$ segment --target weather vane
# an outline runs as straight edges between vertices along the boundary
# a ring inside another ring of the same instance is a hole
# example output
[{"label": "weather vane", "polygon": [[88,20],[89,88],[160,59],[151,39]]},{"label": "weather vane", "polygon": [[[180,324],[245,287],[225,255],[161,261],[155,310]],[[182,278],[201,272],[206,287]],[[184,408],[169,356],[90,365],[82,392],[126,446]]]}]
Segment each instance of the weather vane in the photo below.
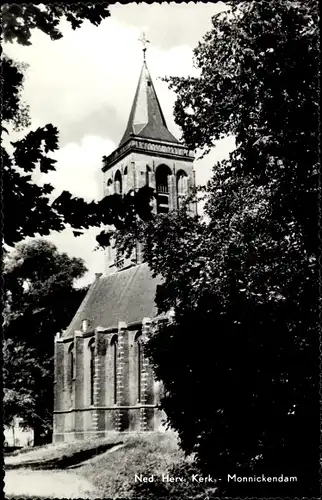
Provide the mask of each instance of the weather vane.
[{"label": "weather vane", "polygon": [[147,43],[149,43],[151,42],[147,39],[146,38],[144,31],[141,36],[141,38],[137,39],[142,43],[143,47],[143,52],[144,62],[146,59],[146,54],[147,46],[146,48]]}]

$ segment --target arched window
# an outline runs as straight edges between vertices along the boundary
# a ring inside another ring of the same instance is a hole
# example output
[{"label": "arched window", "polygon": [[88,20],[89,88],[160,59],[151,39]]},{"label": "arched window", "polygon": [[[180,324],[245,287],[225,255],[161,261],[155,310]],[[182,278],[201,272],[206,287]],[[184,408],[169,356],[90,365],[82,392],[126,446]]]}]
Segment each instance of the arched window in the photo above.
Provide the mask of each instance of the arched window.
[{"label": "arched window", "polygon": [[76,372],[75,360],[74,343],[72,342],[68,350],[68,361],[69,381],[70,389],[72,383],[75,378]]},{"label": "arched window", "polygon": [[67,385],[69,394],[70,402],[70,406],[72,407],[74,403],[74,394],[75,378],[76,372],[75,355],[74,342],[72,342],[69,347],[68,349],[68,353],[67,364],[68,362],[67,371]]},{"label": "arched window", "polygon": [[177,200],[178,208],[180,208],[181,207],[183,198],[187,195],[188,191],[188,177],[186,173],[182,170],[179,170],[177,174]]},{"label": "arched window", "polygon": [[142,363],[143,359],[142,358],[142,353],[143,355],[142,348],[141,333],[140,331],[136,334],[135,338],[136,352],[136,360],[137,382],[137,402],[140,403],[142,398]]},{"label": "arched window", "polygon": [[171,169],[165,165],[160,165],[156,171],[156,180],[157,202],[157,213],[168,213],[169,209],[169,175],[171,175]]},{"label": "arched window", "polygon": [[151,169],[147,164],[146,166],[146,179],[145,183],[148,188],[150,184]]},{"label": "arched window", "polygon": [[112,353],[113,359],[113,385],[114,389],[113,394],[114,404],[118,403],[117,402],[117,398],[118,380],[117,374],[118,364],[118,338],[116,334],[112,339],[111,341],[112,349],[113,355]]},{"label": "arched window", "polygon": [[115,193],[121,195],[122,195],[122,178],[121,173],[118,169],[115,175],[114,180]]},{"label": "arched window", "polygon": [[95,370],[95,342],[93,338],[89,343],[88,347],[90,352],[90,405],[94,405],[94,390]]},{"label": "arched window", "polygon": [[124,194],[126,194],[128,190],[128,167],[126,166],[124,170]]},{"label": "arched window", "polygon": [[109,179],[107,183],[107,195],[109,195],[113,194],[113,184],[112,179]]}]

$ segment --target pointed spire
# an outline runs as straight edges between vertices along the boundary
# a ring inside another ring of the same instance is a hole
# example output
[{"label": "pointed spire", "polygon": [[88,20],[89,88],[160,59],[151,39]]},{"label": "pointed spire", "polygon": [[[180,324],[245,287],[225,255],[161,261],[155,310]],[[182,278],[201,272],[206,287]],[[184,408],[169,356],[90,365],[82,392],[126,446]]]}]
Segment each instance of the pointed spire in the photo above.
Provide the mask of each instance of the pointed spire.
[{"label": "pointed spire", "polygon": [[147,138],[175,143],[180,143],[171,133],[168,129],[149,71],[146,62],[146,43],[149,43],[144,34],[141,40],[143,44],[143,63],[138,84],[126,129],[119,146],[123,145],[133,135],[143,138]]}]

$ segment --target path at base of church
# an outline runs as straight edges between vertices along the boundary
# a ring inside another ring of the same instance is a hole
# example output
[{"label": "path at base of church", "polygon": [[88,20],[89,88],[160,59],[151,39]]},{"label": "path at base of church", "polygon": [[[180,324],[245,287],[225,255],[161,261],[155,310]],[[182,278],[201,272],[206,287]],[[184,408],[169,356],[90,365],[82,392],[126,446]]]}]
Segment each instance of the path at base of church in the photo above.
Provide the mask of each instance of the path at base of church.
[{"label": "path at base of church", "polygon": [[6,472],[5,479],[5,496],[8,498],[13,496],[26,498],[29,496],[47,498],[99,498],[99,493],[90,482],[82,478],[73,471],[65,470],[54,471],[40,470],[20,469],[18,470],[10,470]]},{"label": "path at base of church", "polygon": [[[34,497],[53,498],[100,498],[100,493],[90,482],[73,472],[72,468],[64,470],[36,470],[19,468],[18,470],[7,470],[5,476],[5,495],[8,497],[26,497],[30,496]],[[100,459],[103,455],[98,455],[76,465],[78,467],[84,463],[94,463]],[[21,456],[16,457],[9,457],[4,461],[12,464],[21,462]],[[119,444],[106,451],[106,455],[123,447],[125,444]]]}]

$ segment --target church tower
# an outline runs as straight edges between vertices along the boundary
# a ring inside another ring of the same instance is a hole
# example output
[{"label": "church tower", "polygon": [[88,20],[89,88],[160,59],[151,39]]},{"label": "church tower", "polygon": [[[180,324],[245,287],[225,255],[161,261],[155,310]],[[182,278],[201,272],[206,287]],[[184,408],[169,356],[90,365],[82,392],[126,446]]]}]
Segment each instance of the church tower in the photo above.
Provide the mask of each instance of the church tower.
[{"label": "church tower", "polygon": [[[117,263],[114,252],[110,250],[107,260],[106,272],[97,274],[84,299],[67,329],[55,338],[54,413],[53,424],[53,442],[104,436],[111,431],[153,431],[162,430],[164,416],[159,408],[162,385],[155,381],[152,369],[145,354],[145,343],[159,320],[171,321],[172,313],[159,316],[154,300],[157,287],[161,282],[161,278],[153,278],[148,265],[142,262],[139,244],[128,261]],[[124,194],[147,185],[153,188],[156,196],[153,209],[157,213],[163,214],[180,207],[182,199],[195,184],[193,165],[193,154],[172,135],[168,128],[145,59],[146,41],[144,38],[144,58],[134,99],[125,131],[117,149],[103,160],[104,194]],[[196,213],[196,204],[191,204],[190,209],[192,214]]]},{"label": "church tower", "polygon": [[[195,184],[193,165],[194,155],[176,139],[168,129],[153,83],[145,58],[145,48],[144,50],[144,59],[127,125],[125,131],[117,149],[111,154],[103,159],[104,165],[102,169],[104,176],[104,195],[113,194],[125,194],[131,191],[135,191],[146,185],[154,189],[156,196],[154,203],[154,210],[158,213],[164,213],[179,208],[181,200]],[[139,245],[136,250],[132,256],[120,266],[115,260],[115,254],[110,247],[107,253],[107,260],[106,273],[113,272],[117,268],[122,268],[141,263]],[[191,205],[191,211],[195,213],[197,205]]]}]

